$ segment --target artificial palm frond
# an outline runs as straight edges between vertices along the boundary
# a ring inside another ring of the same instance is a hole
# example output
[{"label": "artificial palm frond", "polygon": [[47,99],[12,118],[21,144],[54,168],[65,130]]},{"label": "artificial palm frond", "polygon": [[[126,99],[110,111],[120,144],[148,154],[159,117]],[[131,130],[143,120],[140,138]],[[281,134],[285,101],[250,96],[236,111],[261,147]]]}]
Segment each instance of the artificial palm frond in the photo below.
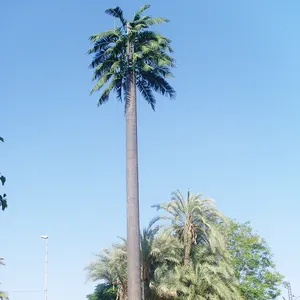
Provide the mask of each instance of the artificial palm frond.
[{"label": "artificial palm frond", "polygon": [[106,13],[120,20],[121,26],[101,33],[93,34],[89,39],[93,46],[88,50],[88,54],[92,54],[95,56],[89,66],[94,72],[92,80],[96,82],[91,90],[91,94],[102,89],[98,102],[98,106],[107,102],[112,92],[115,92],[119,101],[125,100],[125,111],[131,100],[131,86],[136,85],[143,98],[149,103],[153,110],[155,110],[156,100],[153,92],[168,96],[172,99],[175,98],[175,91],[167,81],[167,79],[172,77],[171,68],[175,67],[175,61],[171,54],[173,50],[171,47],[171,41],[160,34],[150,30],[150,27],[157,24],[168,22],[166,18],[153,18],[149,16],[142,16],[143,12],[151,6],[146,4],[140,8],[131,21],[126,20],[120,7],[113,8],[106,10]]},{"label": "artificial palm frond", "polygon": [[143,5],[135,14],[133,20],[134,21],[138,21],[141,17],[141,15],[143,12],[151,7],[151,5]]},{"label": "artificial palm frond", "polygon": [[115,7],[117,8],[110,8],[105,11],[106,14],[107,12],[107,14],[119,19],[124,27],[126,25],[126,21],[123,16],[123,12],[121,8],[119,7]]}]

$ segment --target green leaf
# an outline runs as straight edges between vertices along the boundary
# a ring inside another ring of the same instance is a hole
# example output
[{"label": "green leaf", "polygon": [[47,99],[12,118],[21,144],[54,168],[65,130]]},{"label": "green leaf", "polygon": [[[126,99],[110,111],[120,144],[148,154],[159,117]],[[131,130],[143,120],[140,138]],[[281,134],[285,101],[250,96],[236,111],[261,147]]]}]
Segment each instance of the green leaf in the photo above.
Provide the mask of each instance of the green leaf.
[{"label": "green leaf", "polygon": [[96,91],[100,90],[110,79],[113,75],[113,73],[108,72],[104,74],[101,77],[94,86],[90,92],[90,94],[92,94]]},{"label": "green leaf", "polygon": [[2,184],[3,187],[4,183],[5,185],[6,179],[2,174],[0,177],[0,180]]},{"label": "green leaf", "polygon": [[99,41],[103,42],[103,43],[107,42],[111,42],[113,40],[111,39],[117,38],[120,34],[120,30],[116,29],[109,29],[109,30],[102,32],[94,34],[89,37],[89,40],[93,43]]},{"label": "green leaf", "polygon": [[280,286],[284,277],[276,271],[272,253],[266,241],[253,231],[249,222],[241,224],[231,220],[225,227],[227,248],[228,248],[231,255],[231,260],[235,270],[236,276],[240,283],[240,288],[243,295],[246,300],[258,299],[263,300],[275,299],[276,297],[280,295]]},{"label": "green leaf", "polygon": [[7,207],[7,203],[6,196],[5,193],[2,197],[0,194],[0,205],[3,212]]},{"label": "green leaf", "polygon": [[149,86],[157,92],[163,95],[167,95],[168,96],[172,99],[174,99],[176,95],[175,91],[164,78],[154,72],[151,71],[147,72],[142,71],[141,74],[142,78],[148,82]]},{"label": "green leaf", "polygon": [[107,14],[119,19],[124,27],[126,25],[126,21],[123,16],[123,12],[120,7],[115,7],[117,8],[111,8],[106,10],[105,13],[107,13]]},{"label": "green leaf", "polygon": [[151,87],[149,86],[145,80],[142,79],[137,81],[137,86],[140,92],[144,98],[151,106],[153,110],[154,111],[155,111],[155,107],[156,101],[154,96],[153,95]]},{"label": "green leaf", "polygon": [[141,15],[143,12],[151,7],[151,5],[143,5],[136,13],[133,19],[133,21],[136,21],[140,19]]}]

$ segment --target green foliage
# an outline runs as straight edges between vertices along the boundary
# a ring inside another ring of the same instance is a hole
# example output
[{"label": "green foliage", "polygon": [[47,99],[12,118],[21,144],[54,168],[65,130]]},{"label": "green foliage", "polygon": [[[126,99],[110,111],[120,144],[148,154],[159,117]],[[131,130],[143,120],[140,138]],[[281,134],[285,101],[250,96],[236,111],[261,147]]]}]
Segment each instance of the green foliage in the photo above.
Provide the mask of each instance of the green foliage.
[{"label": "green foliage", "polygon": [[127,290],[127,262],[126,243],[122,238],[122,242],[119,244],[113,244],[111,248],[102,250],[97,256],[97,260],[89,264],[86,268],[88,272],[88,280],[91,281],[103,280],[106,283],[114,284],[118,286],[118,296],[122,299],[122,295],[126,294]]},{"label": "green foliage", "polygon": [[133,19],[129,21],[124,18],[123,13],[120,7],[107,9],[106,13],[119,20],[120,24],[118,27],[99,33],[91,35],[89,39],[93,46],[88,50],[88,54],[94,54],[94,57],[89,67],[95,70],[92,79],[95,83],[91,91],[91,94],[102,89],[102,92],[98,101],[98,105],[101,105],[108,101],[110,95],[113,91],[116,93],[117,99],[121,101],[125,98],[125,110],[130,101],[129,83],[134,83],[144,98],[151,106],[154,111],[156,102],[153,91],[174,98],[175,92],[166,79],[173,76],[170,70],[174,65],[174,60],[171,55],[172,49],[170,45],[171,41],[158,33],[149,30],[152,25],[168,22],[168,20],[163,18],[153,18],[149,16],[142,16],[143,12],[151,6],[145,4],[135,15]]},{"label": "green foliage", "polygon": [[[156,207],[165,211],[166,215],[154,218],[148,227],[142,231],[141,240],[141,275],[143,300],[215,299],[224,300],[222,299],[241,300],[240,292],[223,236],[217,227],[225,219],[211,200],[205,199],[198,195],[186,194],[188,198],[184,199],[181,192],[173,193],[170,201]],[[127,279],[126,242],[124,239],[121,244],[114,245],[109,249],[103,250],[98,256],[97,260],[88,266],[89,279],[93,281],[100,280],[118,285],[118,296],[120,300],[126,300]],[[188,253],[188,259],[187,264],[185,258]]]},{"label": "green foliage", "polygon": [[[2,194],[4,195],[0,195],[0,206],[3,212],[7,207],[7,203],[6,194]],[[0,181],[2,185],[3,187],[6,181],[6,178],[1,174],[0,175]],[[0,141],[3,142],[4,142],[4,139],[1,137],[0,136]]]},{"label": "green foliage", "polygon": [[[143,300],[228,300],[265,300],[274,299],[280,295],[280,286],[282,282],[283,276],[276,272],[270,249],[264,239],[254,233],[249,223],[241,224],[226,218],[216,207],[213,201],[203,198],[200,194],[194,195],[187,193],[186,199],[178,190],[167,203],[154,206],[166,214],[154,218],[147,228],[142,231],[141,238],[141,268]],[[126,240],[122,240],[122,242],[102,251],[95,262],[88,265],[89,279],[93,280],[103,280],[108,283],[117,285],[117,294],[120,300],[126,300],[127,278]]]},{"label": "green foliage", "polygon": [[237,282],[235,278],[233,269],[227,261],[219,257],[208,247],[203,247],[202,245],[194,246],[193,253],[193,260],[187,265],[180,264],[165,272],[164,276],[163,287],[165,290],[169,290],[169,293],[175,295],[172,299],[186,299],[190,300],[205,299],[225,299],[238,300],[242,299],[238,287]]},{"label": "green foliage", "polygon": [[227,246],[232,257],[232,263],[234,267],[236,276],[239,281],[242,294],[246,300],[263,300],[276,299],[280,294],[280,285],[282,284],[283,276],[276,271],[271,251],[265,240],[255,233],[248,222],[244,224],[240,224],[234,221],[230,221],[227,227]]},{"label": "green foliage", "polygon": [[111,284],[103,283],[98,285],[97,285],[94,292],[93,293],[86,296],[87,299],[90,300],[115,300],[117,296],[117,288]]},{"label": "green foliage", "polygon": [[8,293],[3,291],[0,291],[0,300],[8,300],[9,298],[8,297]]},{"label": "green foliage", "polygon": [[165,233],[159,232],[159,227],[153,227],[155,222],[151,222],[148,227],[144,229],[141,238],[141,257],[142,289],[143,299],[157,299],[159,293],[161,293],[160,288],[161,284],[164,280],[163,276],[158,276],[159,268],[167,266],[169,269],[173,269],[176,265],[180,264],[182,247],[178,240],[171,235]]}]

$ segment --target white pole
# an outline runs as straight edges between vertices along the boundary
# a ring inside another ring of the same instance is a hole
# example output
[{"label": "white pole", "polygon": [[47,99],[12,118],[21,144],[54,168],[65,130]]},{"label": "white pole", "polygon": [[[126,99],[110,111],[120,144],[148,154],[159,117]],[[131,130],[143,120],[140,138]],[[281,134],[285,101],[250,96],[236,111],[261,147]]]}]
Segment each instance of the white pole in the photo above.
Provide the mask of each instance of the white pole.
[{"label": "white pole", "polygon": [[44,296],[45,300],[47,300],[48,284],[48,237],[46,240],[46,255],[45,270],[45,294]]},{"label": "white pole", "polygon": [[45,283],[44,296],[44,300],[47,300],[48,284],[48,236],[46,235],[41,235],[40,238],[46,240],[46,251],[45,268]]}]

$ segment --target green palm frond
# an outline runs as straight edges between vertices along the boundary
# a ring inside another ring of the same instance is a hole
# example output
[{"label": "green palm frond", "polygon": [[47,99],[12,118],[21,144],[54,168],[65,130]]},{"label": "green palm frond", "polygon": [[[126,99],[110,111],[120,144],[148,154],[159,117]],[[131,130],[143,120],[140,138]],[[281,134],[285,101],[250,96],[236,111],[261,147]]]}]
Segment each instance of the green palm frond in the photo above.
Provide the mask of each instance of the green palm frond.
[{"label": "green palm frond", "polygon": [[[173,50],[171,47],[171,41],[157,32],[149,30],[149,26],[162,23],[169,21],[164,18],[153,18],[149,16],[142,16],[143,12],[151,6],[145,4],[135,15],[131,21],[127,22],[124,17],[122,10],[118,7],[106,10],[106,13],[120,20],[122,26],[99,33],[90,36],[90,42],[94,45],[88,50],[88,54],[94,54],[93,59],[89,66],[94,72],[92,80],[96,82],[90,93],[104,89],[99,98],[98,105],[101,105],[109,100],[109,95],[115,91],[118,100],[125,100],[125,111],[129,104],[131,97],[129,88],[129,84],[135,84],[144,99],[149,103],[153,110],[155,110],[156,99],[153,92],[168,96],[172,99],[175,98],[175,91],[167,81],[167,79],[173,77],[170,69],[175,67],[175,61],[171,54]],[[132,54],[128,56],[127,49],[130,42]],[[126,23],[127,24],[131,25],[125,30]]]},{"label": "green palm frond", "polygon": [[89,265],[84,269],[88,271],[88,281],[92,281],[103,280],[106,282],[117,282],[122,281],[122,282],[126,281],[127,269],[127,262],[126,245],[124,241],[123,243],[119,244],[115,244],[109,249],[104,249],[97,255],[97,259],[89,264]]},{"label": "green palm frond", "polygon": [[155,71],[151,71],[145,72],[146,71],[141,71],[141,75],[143,79],[144,80],[148,82],[148,86],[156,92],[160,93],[160,94],[169,96],[171,99],[175,99],[176,94],[175,91],[166,80]]},{"label": "green palm frond", "polygon": [[140,22],[135,22],[139,25],[141,25],[142,24],[146,26],[146,28],[150,27],[150,26],[171,22],[168,19],[160,17],[154,17],[156,18],[149,17],[148,17],[144,18],[145,19],[138,21]]},{"label": "green palm frond", "polygon": [[91,88],[90,94],[92,94],[97,91],[101,89],[106,83],[108,83],[111,78],[114,74],[115,73],[107,72],[106,73],[101,76],[101,77],[96,83],[92,89]]},{"label": "green palm frond", "polygon": [[147,81],[143,79],[139,79],[138,81],[137,79],[137,86],[140,92],[144,98],[151,106],[154,111],[155,109],[156,100],[152,92],[152,90]]},{"label": "green palm frond", "polygon": [[99,106],[103,104],[109,100],[109,96],[111,92],[116,86],[116,81],[118,81],[118,79],[117,78],[113,78],[113,80],[106,86],[101,95],[98,101],[98,104]]},{"label": "green palm frond", "polygon": [[151,5],[143,5],[135,14],[133,20],[134,21],[138,21],[141,17],[141,15],[143,12],[151,7]]},{"label": "green palm frond", "polygon": [[177,266],[169,278],[168,284],[170,290],[176,290],[177,294],[182,295],[182,299],[227,299],[238,300],[242,299],[238,289],[236,280],[231,272],[230,272],[219,262],[219,258],[210,253],[206,248],[200,255],[197,260],[187,266]]},{"label": "green palm frond", "polygon": [[105,11],[105,13],[119,19],[124,27],[125,25],[126,27],[126,20],[124,18],[122,9],[119,7],[115,7],[117,8],[110,8]]},{"label": "green palm frond", "polygon": [[[115,39],[119,37],[121,33],[121,30],[118,28],[114,29],[110,29],[106,31],[94,34],[92,34],[89,38],[90,42],[98,44],[100,44],[99,46],[101,46],[101,44],[104,44],[115,42]],[[99,50],[96,48],[94,48],[94,50]],[[90,53],[89,51],[88,53]]]},{"label": "green palm frond", "polygon": [[114,60],[108,60],[108,59],[103,62],[98,64],[94,71],[94,76],[93,74],[92,80],[95,81],[97,79],[101,79],[101,78],[104,74],[109,72],[113,73],[115,71],[111,69],[113,68],[112,67],[115,62]]}]

